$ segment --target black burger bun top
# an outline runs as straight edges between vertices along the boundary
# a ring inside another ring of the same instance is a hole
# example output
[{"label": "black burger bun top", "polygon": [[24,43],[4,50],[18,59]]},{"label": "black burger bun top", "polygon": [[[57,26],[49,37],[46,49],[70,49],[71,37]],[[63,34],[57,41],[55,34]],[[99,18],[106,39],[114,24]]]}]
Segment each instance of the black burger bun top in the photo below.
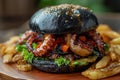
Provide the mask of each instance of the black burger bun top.
[{"label": "black burger bun top", "polygon": [[36,12],[31,18],[29,23],[30,25],[30,29],[36,32],[45,33],[55,34],[59,34],[74,33],[79,34],[83,32],[90,31],[88,30],[95,29],[97,27],[98,23],[96,16],[88,9],[87,8],[76,5],[68,4],[63,4],[61,5],[55,6],[44,8]]}]

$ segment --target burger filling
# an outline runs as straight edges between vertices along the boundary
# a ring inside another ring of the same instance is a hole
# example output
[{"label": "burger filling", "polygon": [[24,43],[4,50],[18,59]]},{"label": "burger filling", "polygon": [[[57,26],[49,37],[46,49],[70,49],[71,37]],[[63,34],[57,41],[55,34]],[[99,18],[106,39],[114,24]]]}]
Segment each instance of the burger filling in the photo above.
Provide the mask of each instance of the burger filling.
[{"label": "burger filling", "polygon": [[79,65],[83,66],[96,61],[100,59],[104,56],[105,49],[105,45],[99,34],[94,30],[93,30],[79,34],[42,34],[38,32],[28,31],[27,31],[23,34],[22,35],[16,47],[16,50],[21,53],[25,60],[26,60],[30,63],[32,63],[33,59],[46,60],[50,60],[55,62],[57,66],[65,65],[74,66]]}]

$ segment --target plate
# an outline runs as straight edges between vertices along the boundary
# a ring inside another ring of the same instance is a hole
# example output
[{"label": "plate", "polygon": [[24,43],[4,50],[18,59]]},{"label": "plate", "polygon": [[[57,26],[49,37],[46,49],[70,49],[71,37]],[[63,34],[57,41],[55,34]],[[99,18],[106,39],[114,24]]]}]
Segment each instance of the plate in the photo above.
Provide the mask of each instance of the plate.
[{"label": "plate", "polygon": [[[33,71],[26,72],[18,71],[15,67],[15,65],[7,64],[2,63],[2,59],[0,56],[0,79],[3,80],[16,80],[20,79],[21,80],[21,79],[30,80],[89,80],[89,79],[81,75],[80,72],[76,73],[64,74],[56,74],[48,73],[36,70],[36,69],[31,70]],[[104,80],[120,80],[120,74],[107,78],[103,79]]]},{"label": "plate", "polygon": [[[34,80],[89,80],[89,79],[83,76],[79,73],[63,74],[54,74],[42,72],[35,69],[31,70],[33,71],[26,72],[18,71],[15,67],[15,65],[8,64],[4,64],[2,63],[2,59],[0,56],[0,80],[15,80],[19,79]],[[113,14],[105,14],[103,15],[104,14],[98,16],[99,22],[100,23],[104,23],[110,25],[112,29],[119,31],[120,31],[120,26],[119,28],[120,22],[119,24],[120,19],[120,15],[118,14],[119,15]],[[10,37],[14,35],[17,35],[20,33],[25,32],[28,28],[28,22],[25,23],[25,24],[17,29],[11,31],[11,30],[5,32],[3,31],[5,33],[0,33],[3,34],[10,34],[10,32],[15,32],[13,33],[15,34],[11,33],[11,35],[6,36],[2,36],[1,39],[4,39],[0,41],[3,41],[8,40],[8,37]],[[101,80],[120,80],[120,74],[117,74],[117,75],[107,78]],[[7,37],[5,38],[3,37]]]}]

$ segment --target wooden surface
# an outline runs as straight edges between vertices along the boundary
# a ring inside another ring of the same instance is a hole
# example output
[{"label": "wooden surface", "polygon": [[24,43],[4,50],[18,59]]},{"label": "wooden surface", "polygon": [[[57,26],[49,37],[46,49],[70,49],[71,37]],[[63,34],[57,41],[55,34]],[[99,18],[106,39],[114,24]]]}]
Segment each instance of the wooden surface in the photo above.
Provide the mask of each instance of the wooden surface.
[{"label": "wooden surface", "polygon": [[[8,64],[4,64],[3,65],[2,60],[0,57],[0,80],[18,80],[16,79],[21,80],[21,79],[32,80],[89,80],[89,79],[83,76],[79,73],[64,74],[52,74],[39,71],[35,69],[31,70],[33,71],[27,72],[22,72],[17,70],[14,65]],[[118,75],[104,79],[102,80],[120,80],[120,74],[118,74]]]}]

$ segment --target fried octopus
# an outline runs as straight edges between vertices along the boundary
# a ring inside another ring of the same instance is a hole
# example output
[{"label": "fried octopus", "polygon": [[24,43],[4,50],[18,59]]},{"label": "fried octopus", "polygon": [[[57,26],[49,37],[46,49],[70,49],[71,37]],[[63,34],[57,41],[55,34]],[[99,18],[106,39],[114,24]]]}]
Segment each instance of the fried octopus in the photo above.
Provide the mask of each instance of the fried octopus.
[{"label": "fried octopus", "polygon": [[[36,56],[44,56],[48,54],[49,54],[49,52],[54,50],[58,44],[60,45],[67,44],[69,48],[67,52],[72,51],[74,53],[83,57],[85,57],[91,54],[92,54],[93,51],[95,47],[98,47],[99,51],[100,51],[102,56],[104,55],[104,44],[99,34],[98,33],[97,34],[95,30],[91,30],[91,31],[80,34],[70,34],[58,36],[56,36],[53,34],[43,34],[45,35],[36,32],[28,31],[24,34],[23,33],[24,38],[23,36],[19,42],[19,44],[23,43],[24,40],[26,40],[26,44],[28,51],[34,52],[32,53]],[[37,49],[33,49],[32,44],[32,43],[36,43],[37,45]]]}]

